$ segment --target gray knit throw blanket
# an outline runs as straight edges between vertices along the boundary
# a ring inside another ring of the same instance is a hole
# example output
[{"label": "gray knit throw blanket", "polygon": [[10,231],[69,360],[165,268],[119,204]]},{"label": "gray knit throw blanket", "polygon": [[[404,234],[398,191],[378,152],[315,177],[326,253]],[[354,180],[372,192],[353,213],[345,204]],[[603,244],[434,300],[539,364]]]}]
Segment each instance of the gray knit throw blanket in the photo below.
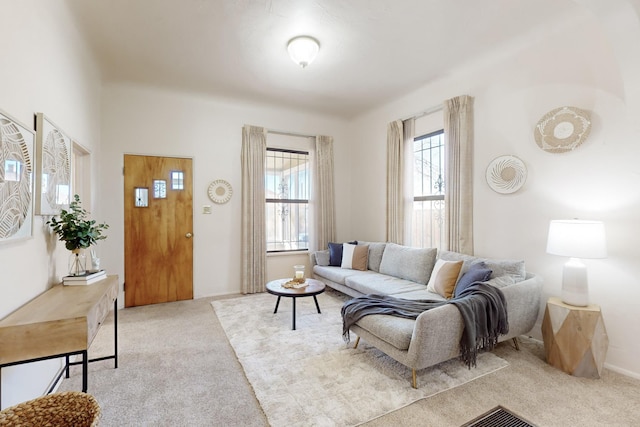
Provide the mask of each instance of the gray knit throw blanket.
[{"label": "gray knit throw blanket", "polygon": [[481,282],[476,282],[467,288],[459,297],[445,301],[431,300],[408,300],[380,295],[366,295],[349,300],[342,306],[343,328],[343,336],[345,341],[349,342],[349,330],[352,325],[365,316],[376,314],[383,314],[406,318],[415,319],[424,311],[447,304],[453,304],[458,308],[463,319],[464,327],[460,343],[460,359],[470,368],[476,365],[476,359],[479,350],[492,350],[497,343],[500,335],[507,334],[509,329],[506,302],[502,291],[494,286]]}]

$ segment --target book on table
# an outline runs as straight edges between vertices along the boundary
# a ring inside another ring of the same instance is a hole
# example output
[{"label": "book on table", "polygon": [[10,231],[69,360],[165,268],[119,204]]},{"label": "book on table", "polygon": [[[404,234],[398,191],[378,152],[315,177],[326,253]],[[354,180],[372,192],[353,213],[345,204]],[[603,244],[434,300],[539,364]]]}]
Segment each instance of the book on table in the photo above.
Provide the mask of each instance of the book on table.
[{"label": "book on table", "polygon": [[103,269],[98,271],[90,272],[81,275],[71,276],[67,276],[63,277],[63,284],[68,285],[88,285],[96,282],[106,278],[106,273]]}]

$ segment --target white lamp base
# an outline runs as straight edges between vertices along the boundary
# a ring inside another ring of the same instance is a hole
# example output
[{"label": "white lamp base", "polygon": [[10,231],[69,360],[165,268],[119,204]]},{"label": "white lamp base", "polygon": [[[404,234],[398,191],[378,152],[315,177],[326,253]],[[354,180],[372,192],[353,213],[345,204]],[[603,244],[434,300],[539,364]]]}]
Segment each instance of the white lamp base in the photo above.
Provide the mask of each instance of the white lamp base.
[{"label": "white lamp base", "polygon": [[570,258],[568,262],[564,264],[563,273],[563,279],[561,296],[564,303],[575,306],[586,306],[589,304],[588,292],[587,269],[586,265],[582,263],[580,259],[576,258]]}]

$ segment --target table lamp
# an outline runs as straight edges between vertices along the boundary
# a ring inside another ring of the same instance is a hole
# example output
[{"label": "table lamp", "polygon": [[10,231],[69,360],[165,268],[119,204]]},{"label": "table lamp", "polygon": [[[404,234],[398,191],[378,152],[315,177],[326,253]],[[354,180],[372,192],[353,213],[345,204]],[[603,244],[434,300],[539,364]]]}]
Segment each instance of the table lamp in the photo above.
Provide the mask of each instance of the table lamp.
[{"label": "table lamp", "polygon": [[598,258],[606,258],[607,254],[604,224],[600,221],[570,220],[552,220],[550,224],[546,251],[551,254],[570,257],[563,269],[563,277],[561,298],[564,303],[576,306],[588,306],[588,291],[587,268],[579,258],[593,259]]}]

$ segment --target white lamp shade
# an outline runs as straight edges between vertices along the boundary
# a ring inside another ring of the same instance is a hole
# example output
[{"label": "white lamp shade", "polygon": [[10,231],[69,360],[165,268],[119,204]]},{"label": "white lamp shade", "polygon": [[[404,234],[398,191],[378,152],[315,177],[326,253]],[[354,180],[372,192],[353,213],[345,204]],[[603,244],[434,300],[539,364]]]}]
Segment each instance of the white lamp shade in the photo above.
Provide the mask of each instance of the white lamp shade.
[{"label": "white lamp shade", "polygon": [[314,60],[319,51],[319,45],[318,41],[311,37],[307,36],[299,36],[290,40],[287,47],[291,59],[297,64],[304,68]]},{"label": "white lamp shade", "polygon": [[547,252],[551,254],[576,258],[607,258],[606,240],[604,224],[600,221],[570,220],[553,220],[550,222],[547,245]]}]

